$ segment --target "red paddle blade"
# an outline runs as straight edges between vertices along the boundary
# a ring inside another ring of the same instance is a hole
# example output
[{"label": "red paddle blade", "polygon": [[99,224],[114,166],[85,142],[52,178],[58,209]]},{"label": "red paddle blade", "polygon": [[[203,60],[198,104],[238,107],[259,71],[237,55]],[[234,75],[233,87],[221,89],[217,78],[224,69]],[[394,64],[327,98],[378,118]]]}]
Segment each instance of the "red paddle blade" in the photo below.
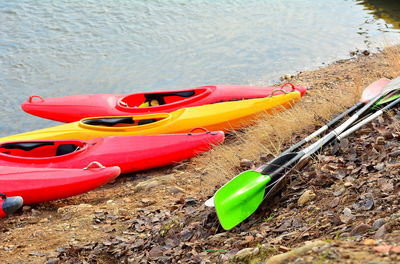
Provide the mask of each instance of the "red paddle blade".
[{"label": "red paddle blade", "polygon": [[361,97],[360,101],[366,103],[370,101],[373,98],[380,94],[385,86],[390,82],[390,80],[386,78],[382,78],[372,83],[367,87],[364,90]]}]

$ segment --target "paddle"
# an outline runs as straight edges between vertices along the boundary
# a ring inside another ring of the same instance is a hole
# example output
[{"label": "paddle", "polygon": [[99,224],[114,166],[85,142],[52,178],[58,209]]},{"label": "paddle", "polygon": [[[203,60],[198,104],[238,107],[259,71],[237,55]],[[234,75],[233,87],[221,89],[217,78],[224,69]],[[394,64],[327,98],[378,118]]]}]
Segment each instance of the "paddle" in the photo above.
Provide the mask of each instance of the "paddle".
[{"label": "paddle", "polygon": [[[214,197],[214,202],[217,214],[221,224],[224,229],[229,230],[241,222],[253,213],[263,201],[265,192],[265,188],[268,183],[283,179],[282,175],[286,175],[286,172],[312,155],[334,139],[343,132],[363,114],[371,108],[382,96],[380,95],[375,97],[346,121],[341,125],[310,146],[298,152],[285,154],[280,156],[267,166],[261,172],[249,171],[243,173],[237,176],[217,191]],[[397,89],[400,78],[390,81],[389,88],[385,88],[385,92]]]},{"label": "paddle", "polygon": [[303,145],[309,142],[314,138],[320,135],[327,130],[335,125],[341,120],[348,115],[352,114],[363,106],[367,103],[373,98],[382,93],[384,87],[391,81],[386,78],[382,78],[372,83],[367,87],[364,90],[360,99],[358,103],[348,109],[344,112],[338,115],[333,119],[323,126],[316,131],[311,134],[297,143],[293,145],[284,151],[281,155],[289,153],[294,151]]},{"label": "paddle", "polygon": [[[344,112],[340,114],[330,121],[325,125],[302,140],[293,145],[280,154],[280,155],[270,162],[271,166],[275,166],[274,161],[281,156],[285,155],[294,151],[303,145],[309,142],[314,138],[318,136],[327,130],[332,127],[341,120],[348,115],[353,113],[359,109],[373,98],[382,93],[384,87],[391,81],[386,78],[382,78],[372,83],[367,87],[364,90],[358,103],[353,106]],[[214,207],[214,196],[205,202],[205,205],[209,207]],[[260,171],[264,169],[265,166],[261,166],[258,170]]]}]

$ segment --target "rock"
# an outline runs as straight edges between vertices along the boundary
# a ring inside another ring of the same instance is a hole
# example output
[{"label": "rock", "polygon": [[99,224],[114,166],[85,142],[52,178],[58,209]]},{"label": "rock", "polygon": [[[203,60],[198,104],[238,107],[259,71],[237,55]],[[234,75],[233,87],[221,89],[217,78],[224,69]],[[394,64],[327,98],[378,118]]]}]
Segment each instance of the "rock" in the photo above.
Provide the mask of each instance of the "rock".
[{"label": "rock", "polygon": [[375,144],[380,145],[384,145],[386,140],[385,139],[383,136],[378,136],[376,139]]},{"label": "rock", "polygon": [[333,192],[333,195],[336,196],[340,196],[344,193],[346,189],[344,188],[342,188],[337,191]]},{"label": "rock", "polygon": [[241,250],[236,253],[234,257],[237,259],[242,259],[247,257],[253,254],[254,248],[245,248]]},{"label": "rock", "polygon": [[175,186],[173,186],[169,188],[169,191],[173,194],[175,195],[176,194],[180,193],[184,191],[183,189]]},{"label": "rock", "polygon": [[28,205],[24,205],[22,208],[22,210],[24,213],[29,212],[32,210],[32,207]]},{"label": "rock", "polygon": [[286,74],[282,76],[281,79],[282,80],[288,80],[288,81],[292,79],[293,77],[294,76],[290,74]]},{"label": "rock", "polygon": [[46,255],[46,254],[34,251],[32,252],[30,252],[29,255],[32,256],[42,257]]},{"label": "rock", "polygon": [[372,228],[374,228],[376,230],[380,228],[381,226],[385,224],[385,219],[381,218],[380,218],[376,220],[375,220],[372,226]]},{"label": "rock", "polygon": [[346,207],[345,209],[344,207],[343,214],[339,216],[340,219],[343,223],[347,223],[354,219],[355,217],[352,213],[350,209]]},{"label": "rock", "polygon": [[354,209],[358,210],[362,210],[367,211],[373,209],[374,205],[374,201],[372,197],[372,196],[365,195],[361,195],[360,198],[360,200],[356,203],[352,205]]},{"label": "rock", "polygon": [[369,246],[376,245],[377,242],[375,240],[371,239],[367,239],[363,241],[363,244]]},{"label": "rock", "polygon": [[247,236],[244,237],[246,238],[244,238],[246,242],[250,243],[250,242],[254,241],[254,237],[251,235]]},{"label": "rock", "polygon": [[161,247],[157,246],[155,247],[154,247],[150,250],[149,255],[150,257],[154,258],[163,256],[163,251]]},{"label": "rock", "polygon": [[244,169],[247,169],[252,167],[253,165],[253,161],[246,159],[241,159],[240,163],[240,167]]},{"label": "rock", "polygon": [[189,163],[181,163],[173,167],[173,170],[179,171],[180,170],[185,170],[187,168],[188,164]]},{"label": "rock", "polygon": [[340,200],[340,198],[339,197],[335,197],[329,204],[329,205],[331,208],[335,208],[338,204],[339,206]]},{"label": "rock", "polygon": [[382,162],[373,167],[377,170],[380,171],[384,169],[385,168],[385,164]]},{"label": "rock", "polygon": [[39,210],[33,209],[32,208],[31,212],[33,216],[39,216],[41,212]]},{"label": "rock", "polygon": [[47,264],[58,264],[59,263],[59,259],[49,259],[44,263]]},{"label": "rock", "polygon": [[350,236],[357,236],[362,235],[368,231],[371,227],[370,225],[365,224],[361,224],[357,226],[350,232]]},{"label": "rock", "polygon": [[141,201],[142,204],[146,206],[147,206],[157,203],[153,200],[150,200],[145,198],[144,197]]},{"label": "rock", "polygon": [[383,238],[386,233],[386,229],[385,225],[382,225],[376,232],[374,237],[376,238],[374,239],[379,239]]},{"label": "rock", "polygon": [[362,53],[363,55],[368,56],[370,55],[370,51],[366,50],[365,49]]},{"label": "rock", "polygon": [[384,192],[389,193],[393,191],[394,189],[394,185],[393,180],[389,179],[380,178],[377,182],[379,186],[380,189]]},{"label": "rock", "polygon": [[161,184],[157,181],[155,180],[151,180],[149,181],[145,181],[140,183],[134,187],[134,192],[138,192],[142,190],[147,191],[155,187],[160,185]]},{"label": "rock", "polygon": [[305,255],[312,250],[317,249],[320,247],[324,246],[328,243],[324,241],[315,241],[307,243],[305,245],[299,248],[294,249],[288,252],[273,256],[268,259],[265,263],[266,264],[281,264],[288,263],[291,259],[298,258],[304,255]]},{"label": "rock", "polygon": [[266,162],[274,158],[275,157],[271,154],[261,154],[260,157],[260,161],[262,162]]},{"label": "rock", "polygon": [[300,197],[297,202],[297,203],[299,206],[303,206],[305,204],[309,201],[313,200],[316,196],[316,194],[311,190],[306,190]]},{"label": "rock", "polygon": [[175,182],[176,178],[175,177],[173,174],[169,174],[167,175],[155,178],[159,183],[164,184],[170,184],[174,182]]},{"label": "rock", "polygon": [[353,183],[351,182],[345,182],[344,185],[344,187],[349,187],[353,186]]}]

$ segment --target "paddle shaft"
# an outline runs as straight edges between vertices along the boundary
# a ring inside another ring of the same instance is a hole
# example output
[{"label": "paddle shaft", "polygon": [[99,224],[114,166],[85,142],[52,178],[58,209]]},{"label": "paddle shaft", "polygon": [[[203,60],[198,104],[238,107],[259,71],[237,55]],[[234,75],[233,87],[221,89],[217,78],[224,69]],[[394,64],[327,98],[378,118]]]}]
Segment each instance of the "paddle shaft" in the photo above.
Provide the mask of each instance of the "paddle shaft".
[{"label": "paddle shaft", "polygon": [[372,114],[364,119],[360,122],[353,126],[349,129],[344,132],[337,137],[337,140],[341,140],[353,133],[353,132],[357,130],[364,125],[370,122],[376,118],[384,113],[384,112],[400,103],[400,98],[397,98],[396,100],[387,105],[381,109]]},{"label": "paddle shaft", "polygon": [[342,113],[338,115],[333,119],[323,126],[319,128],[319,129],[300,141],[290,147],[280,154],[280,156],[283,155],[290,153],[294,151],[303,145],[309,142],[314,138],[326,131],[330,128],[332,127],[346,116],[352,114],[366,104],[363,102],[359,102],[353,106]]}]

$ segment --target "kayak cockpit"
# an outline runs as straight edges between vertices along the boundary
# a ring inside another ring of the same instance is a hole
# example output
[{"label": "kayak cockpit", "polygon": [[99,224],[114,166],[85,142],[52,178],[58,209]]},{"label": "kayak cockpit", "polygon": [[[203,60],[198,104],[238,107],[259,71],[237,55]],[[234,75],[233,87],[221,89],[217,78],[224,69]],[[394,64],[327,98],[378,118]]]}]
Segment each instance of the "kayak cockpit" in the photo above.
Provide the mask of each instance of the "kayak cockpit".
[{"label": "kayak cockpit", "polygon": [[122,128],[140,128],[144,126],[148,127],[149,126],[156,126],[166,120],[170,115],[168,114],[149,114],[151,115],[136,116],[114,117],[106,117],[90,118],[84,119],[80,121],[80,126],[94,128],[94,127],[101,128],[115,129]]},{"label": "kayak cockpit", "polygon": [[68,154],[75,153],[85,148],[87,144],[82,141],[30,141],[22,142],[13,142],[0,144],[0,154],[16,157],[35,158],[46,158],[50,157],[63,156]]},{"label": "kayak cockpit", "polygon": [[162,108],[166,108],[166,107],[189,103],[198,100],[211,93],[211,87],[204,86],[206,87],[201,87],[190,90],[166,91],[162,92],[140,93],[133,94],[126,96],[122,98],[118,101],[118,106],[122,108],[130,108],[137,109],[153,107]]}]

